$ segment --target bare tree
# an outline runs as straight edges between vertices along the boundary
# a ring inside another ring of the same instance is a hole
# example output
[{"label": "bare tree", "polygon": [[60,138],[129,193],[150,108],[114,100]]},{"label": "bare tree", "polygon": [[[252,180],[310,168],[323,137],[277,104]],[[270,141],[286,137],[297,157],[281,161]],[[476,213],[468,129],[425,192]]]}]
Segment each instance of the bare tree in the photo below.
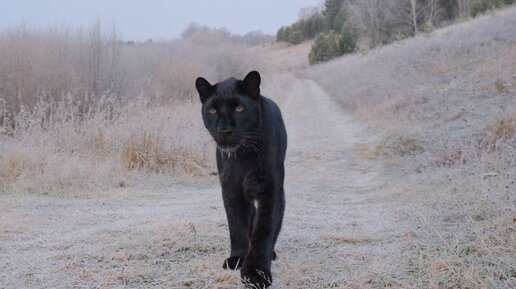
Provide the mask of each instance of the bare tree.
[{"label": "bare tree", "polygon": [[436,26],[445,14],[440,0],[395,0],[392,8],[397,21],[395,21],[410,27],[411,33],[415,35],[419,33],[421,28],[425,26]]},{"label": "bare tree", "polygon": [[351,12],[354,19],[355,24],[369,37],[370,47],[374,47],[382,42],[381,32],[382,28],[382,23],[385,16],[385,12],[387,7],[386,1],[378,0],[352,0],[348,2],[348,7]]},{"label": "bare tree", "polygon": [[455,0],[457,3],[458,15],[459,17],[463,17],[469,14],[471,6],[471,0]]},{"label": "bare tree", "polygon": [[419,34],[419,28],[422,24],[422,17],[428,5],[422,0],[398,0],[394,2],[394,13],[398,21],[408,26],[414,35]]},{"label": "bare tree", "polygon": [[425,23],[430,25],[435,26],[437,25],[440,18],[443,14],[443,10],[440,4],[440,0],[427,0],[427,7],[425,15]]},{"label": "bare tree", "polygon": [[409,0],[410,6],[409,15],[410,21],[412,25],[414,31],[414,35],[418,33],[418,21],[417,23],[418,16],[422,11],[422,9],[418,10],[417,9],[417,4],[418,4],[417,0]]}]

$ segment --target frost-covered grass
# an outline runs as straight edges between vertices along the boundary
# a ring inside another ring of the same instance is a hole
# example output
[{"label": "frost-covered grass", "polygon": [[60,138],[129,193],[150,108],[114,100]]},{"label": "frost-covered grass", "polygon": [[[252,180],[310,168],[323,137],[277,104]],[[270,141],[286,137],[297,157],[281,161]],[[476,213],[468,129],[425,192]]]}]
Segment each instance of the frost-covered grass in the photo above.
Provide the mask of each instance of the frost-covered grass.
[{"label": "frost-covered grass", "polygon": [[410,283],[419,288],[510,288],[516,285],[516,231],[514,225],[516,210],[516,73],[516,8],[510,8],[492,15],[487,15],[471,21],[444,28],[427,35],[422,35],[363,54],[352,55],[308,69],[303,74],[314,79],[337,98],[346,109],[368,124],[380,140],[355,149],[355,153],[366,159],[379,159],[384,163],[391,188],[401,194],[402,200],[413,207],[405,216],[414,220],[415,241],[407,247],[413,256],[406,269],[412,279]]},{"label": "frost-covered grass", "polygon": [[243,44],[225,42],[214,37],[205,39],[188,39],[165,42],[129,44],[118,41],[116,33],[106,36],[97,25],[93,25],[87,32],[62,29],[41,31],[24,27],[0,32],[0,166],[0,185],[4,191],[23,191],[46,192],[116,187],[123,184],[138,174],[167,174],[176,179],[208,175],[213,169],[213,155],[214,147],[203,126],[200,111],[200,105],[194,83],[197,76],[204,76],[214,83],[232,76],[241,77],[253,69],[263,70],[262,59]]},{"label": "frost-covered grass", "polygon": [[140,98],[125,104],[120,104],[115,97],[106,96],[98,105],[84,113],[78,112],[80,100],[66,98],[61,100],[40,102],[32,111],[21,111],[15,118],[15,129],[6,128],[5,134],[0,137],[0,174],[4,191],[59,192],[70,190],[105,188],[121,186],[137,173],[165,173],[176,178],[192,175],[207,175],[210,169],[207,160],[212,158],[212,146],[210,140],[204,132],[202,122],[196,118],[199,110],[196,104],[179,103],[175,105],[156,106],[149,104],[146,99]]}]

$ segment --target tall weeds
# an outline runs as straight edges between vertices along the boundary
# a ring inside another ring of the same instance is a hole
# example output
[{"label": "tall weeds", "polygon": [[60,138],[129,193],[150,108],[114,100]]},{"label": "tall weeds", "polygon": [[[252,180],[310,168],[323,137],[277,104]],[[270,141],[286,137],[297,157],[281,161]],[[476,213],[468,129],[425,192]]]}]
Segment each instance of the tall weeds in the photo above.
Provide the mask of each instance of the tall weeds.
[{"label": "tall weeds", "polygon": [[194,83],[196,77],[202,75],[214,82],[232,76],[242,76],[249,71],[262,68],[260,58],[250,53],[246,45],[226,42],[212,37],[202,43],[194,38],[167,42],[145,43],[125,43],[119,40],[116,31],[105,33],[98,22],[86,30],[57,29],[42,31],[25,27],[21,27],[0,33],[0,151],[0,182],[6,190],[28,190],[38,192],[112,186],[139,173],[162,173],[177,177],[205,175],[212,170],[213,145],[206,136],[202,121]]}]

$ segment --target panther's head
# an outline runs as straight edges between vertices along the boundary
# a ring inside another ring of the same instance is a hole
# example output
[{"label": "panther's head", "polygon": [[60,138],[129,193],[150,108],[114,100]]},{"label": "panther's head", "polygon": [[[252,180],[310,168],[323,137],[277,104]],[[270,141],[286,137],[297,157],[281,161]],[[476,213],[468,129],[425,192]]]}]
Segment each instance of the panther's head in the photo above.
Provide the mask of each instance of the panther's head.
[{"label": "panther's head", "polygon": [[231,78],[212,85],[205,79],[201,77],[197,78],[196,83],[196,88],[199,94],[202,105],[202,115],[205,126],[217,144],[218,148],[224,151],[234,151],[242,145],[253,145],[249,143],[257,133],[261,126],[260,91],[260,85],[261,79],[258,71],[252,71],[242,80]]}]

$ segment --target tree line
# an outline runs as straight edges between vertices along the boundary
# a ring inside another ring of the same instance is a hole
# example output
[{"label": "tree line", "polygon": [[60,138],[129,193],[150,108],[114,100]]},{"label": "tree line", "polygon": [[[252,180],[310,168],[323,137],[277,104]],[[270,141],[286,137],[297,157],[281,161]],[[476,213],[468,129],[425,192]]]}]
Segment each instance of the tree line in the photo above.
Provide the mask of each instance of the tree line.
[{"label": "tree line", "polygon": [[287,42],[297,44],[310,39],[315,39],[309,55],[310,64],[321,62],[357,50],[357,39],[364,39],[365,46],[372,48],[404,38],[411,37],[422,32],[431,32],[435,28],[444,26],[460,18],[473,17],[492,9],[514,4],[516,0],[325,0],[323,8],[304,16],[289,26],[283,26],[278,29],[276,36],[277,41]]}]

